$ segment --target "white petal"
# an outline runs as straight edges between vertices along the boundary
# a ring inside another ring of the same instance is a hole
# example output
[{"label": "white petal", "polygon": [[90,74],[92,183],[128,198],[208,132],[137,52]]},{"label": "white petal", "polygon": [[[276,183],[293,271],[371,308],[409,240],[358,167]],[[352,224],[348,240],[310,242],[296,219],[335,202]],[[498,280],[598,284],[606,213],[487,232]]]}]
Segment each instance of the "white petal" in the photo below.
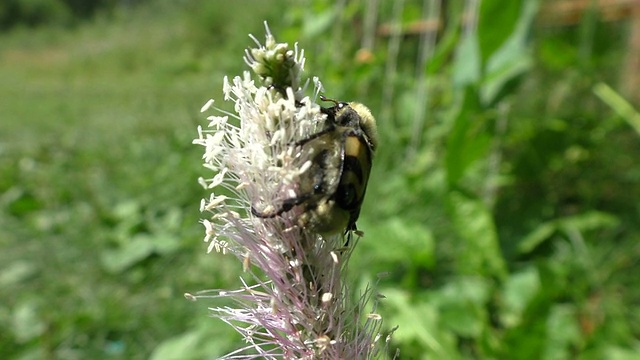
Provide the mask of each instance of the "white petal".
[{"label": "white petal", "polygon": [[206,105],[203,105],[201,109],[201,113],[207,111],[213,105],[214,101],[213,99],[209,99],[205,104]]},{"label": "white petal", "polygon": [[215,175],[212,181],[209,185],[208,188],[213,188],[221,184],[223,181],[227,171],[227,168],[224,168],[221,172]]},{"label": "white petal", "polygon": [[209,210],[210,210],[216,207],[225,201],[228,197],[224,195],[220,195],[220,196],[215,197],[207,204],[206,209]]}]

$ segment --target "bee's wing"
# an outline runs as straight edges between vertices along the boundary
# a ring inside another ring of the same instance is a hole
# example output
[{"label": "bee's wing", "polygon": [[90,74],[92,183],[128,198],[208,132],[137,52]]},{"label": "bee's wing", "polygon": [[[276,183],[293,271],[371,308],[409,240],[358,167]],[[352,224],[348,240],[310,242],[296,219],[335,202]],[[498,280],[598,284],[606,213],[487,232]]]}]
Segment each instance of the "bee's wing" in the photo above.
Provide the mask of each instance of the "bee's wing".
[{"label": "bee's wing", "polygon": [[356,230],[355,223],[359,216],[361,206],[365,195],[372,164],[372,150],[367,140],[362,131],[351,129],[343,132],[341,143],[343,144],[343,156],[340,182],[336,194],[336,200],[341,208],[349,212],[349,222],[346,230]]},{"label": "bee's wing", "polygon": [[344,156],[344,147],[342,141],[342,136],[334,131],[323,131],[295,145],[294,157],[291,166],[293,172],[297,171],[288,185],[281,192],[284,196],[267,206],[252,206],[252,213],[256,216],[264,218],[272,218],[290,210],[295,206],[306,203],[312,206],[324,198],[332,197],[337,191],[340,181]]},{"label": "bee's wing", "polygon": [[299,195],[314,199],[312,198],[330,197],[337,191],[342,173],[342,167],[344,156],[344,148],[341,135],[335,131],[329,131],[319,135],[301,145],[300,153],[300,167],[308,167],[304,172],[300,174],[299,183],[300,184]]}]

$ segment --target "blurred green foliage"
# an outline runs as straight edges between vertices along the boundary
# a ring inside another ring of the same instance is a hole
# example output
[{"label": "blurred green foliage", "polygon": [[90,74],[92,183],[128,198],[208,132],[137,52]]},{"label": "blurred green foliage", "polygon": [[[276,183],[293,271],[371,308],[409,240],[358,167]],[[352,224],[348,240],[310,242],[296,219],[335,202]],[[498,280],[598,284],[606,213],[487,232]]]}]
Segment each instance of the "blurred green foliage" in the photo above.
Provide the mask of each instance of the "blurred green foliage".
[{"label": "blurred green foliage", "polygon": [[[235,288],[242,267],[233,258],[205,253],[197,204],[206,193],[198,187],[201,149],[189,144],[203,118],[198,109],[209,97],[222,101],[221,80],[245,70],[241,51],[251,43],[248,32],[262,38],[265,19],[279,41],[299,42],[306,51],[308,74],[320,76],[330,97],[367,103],[378,118],[381,140],[359,226],[365,233],[351,262],[354,284],[387,272],[378,289],[387,297],[380,311],[388,328],[399,325],[392,343],[401,350],[400,358],[478,359],[633,359],[640,353],[640,205],[640,108],[617,90],[622,74],[628,23],[604,21],[593,11],[574,27],[536,24],[540,2],[487,0],[471,13],[458,2],[427,2],[442,6],[425,14],[422,1],[381,2],[374,9],[365,2],[306,1],[217,2],[203,0],[128,2],[14,1],[0,4],[0,18],[7,29],[7,13],[35,9],[20,21],[53,24],[66,17],[88,18],[74,27],[15,28],[0,35],[0,246],[0,354],[2,358],[31,359],[137,358],[186,359],[216,358],[242,343],[227,325],[207,317],[206,304],[185,302],[182,293],[207,288]],[[441,22],[437,36],[411,31],[412,25],[434,14]],[[381,32],[381,25],[398,24],[399,32]],[[93,10],[71,10],[81,3]]]},{"label": "blurred green foliage", "polygon": [[97,13],[101,12],[103,13],[114,9],[119,3],[122,5],[131,5],[139,1],[133,0],[21,0],[4,0],[0,5],[0,29],[8,29],[20,27],[58,26],[67,27],[92,18]]}]

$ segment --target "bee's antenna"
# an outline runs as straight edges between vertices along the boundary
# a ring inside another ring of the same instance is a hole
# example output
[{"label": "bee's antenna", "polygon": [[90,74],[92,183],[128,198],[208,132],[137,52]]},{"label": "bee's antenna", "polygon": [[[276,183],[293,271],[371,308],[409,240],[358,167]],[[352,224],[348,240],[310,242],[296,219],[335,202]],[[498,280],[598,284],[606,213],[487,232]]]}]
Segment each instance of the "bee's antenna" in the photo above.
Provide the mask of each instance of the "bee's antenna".
[{"label": "bee's antenna", "polygon": [[320,99],[323,101],[326,101],[333,102],[336,106],[339,105],[339,102],[333,99],[330,99],[324,96],[325,95],[320,95]]}]

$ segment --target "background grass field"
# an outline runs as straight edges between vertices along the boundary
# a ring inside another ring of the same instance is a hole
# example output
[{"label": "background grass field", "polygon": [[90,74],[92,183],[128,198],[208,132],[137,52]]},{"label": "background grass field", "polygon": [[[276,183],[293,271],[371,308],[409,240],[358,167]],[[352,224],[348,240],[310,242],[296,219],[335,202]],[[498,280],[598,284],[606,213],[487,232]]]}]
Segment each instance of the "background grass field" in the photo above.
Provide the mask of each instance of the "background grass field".
[{"label": "background grass field", "polygon": [[[198,110],[207,99],[215,98],[222,107],[222,76],[236,76],[246,69],[242,50],[252,44],[249,33],[262,40],[266,19],[278,41],[298,42],[306,51],[308,76],[320,76],[330,97],[367,103],[378,119],[381,140],[359,226],[365,233],[352,260],[351,277],[356,288],[386,271],[380,290],[387,297],[380,310],[388,329],[400,325],[393,342],[404,359],[635,359],[640,353],[640,130],[637,96],[629,80],[639,76],[629,66],[635,17],[609,18],[604,8],[587,8],[575,22],[545,14],[551,2],[483,0],[477,8],[471,2],[411,1],[399,2],[263,1],[162,1],[106,1],[110,6],[77,20],[70,11],[49,11],[51,20],[34,27],[16,23],[0,34],[0,356],[7,359],[213,359],[241,345],[242,340],[220,321],[209,318],[205,303],[186,302],[182,293],[204,289],[237,287],[242,265],[220,254],[206,254],[198,206],[205,193],[199,186],[201,149],[190,143],[205,120]],[[43,0],[30,3],[62,8],[63,1]]]}]

